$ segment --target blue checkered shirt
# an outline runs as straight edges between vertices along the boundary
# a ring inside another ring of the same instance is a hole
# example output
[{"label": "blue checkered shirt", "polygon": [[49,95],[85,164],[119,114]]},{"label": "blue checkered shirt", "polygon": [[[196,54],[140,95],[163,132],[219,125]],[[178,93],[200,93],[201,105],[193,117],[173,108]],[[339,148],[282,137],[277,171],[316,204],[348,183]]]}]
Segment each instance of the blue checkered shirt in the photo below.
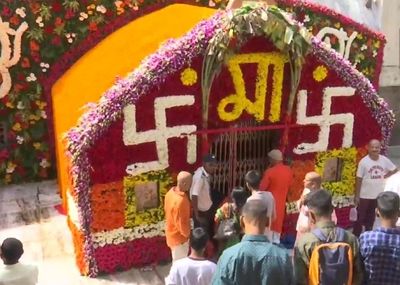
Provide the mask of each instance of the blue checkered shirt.
[{"label": "blue checkered shirt", "polygon": [[379,285],[400,285],[400,229],[391,229],[379,228],[375,230],[363,233],[360,237],[360,250],[362,258],[364,262],[366,274],[366,284]]}]

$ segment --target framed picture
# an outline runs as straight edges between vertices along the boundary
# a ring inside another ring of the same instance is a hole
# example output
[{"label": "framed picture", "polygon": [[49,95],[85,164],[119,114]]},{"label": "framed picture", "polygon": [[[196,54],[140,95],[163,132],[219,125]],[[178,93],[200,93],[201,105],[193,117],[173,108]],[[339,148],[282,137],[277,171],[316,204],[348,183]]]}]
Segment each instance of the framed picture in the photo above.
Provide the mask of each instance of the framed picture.
[{"label": "framed picture", "polygon": [[324,172],[322,177],[324,182],[334,182],[341,181],[342,179],[343,159],[337,157],[333,157],[328,159],[325,163]]},{"label": "framed picture", "polygon": [[136,201],[136,211],[138,212],[143,211],[149,209],[158,208],[160,199],[159,198],[159,184],[156,182],[147,182],[145,183],[141,183],[137,184],[134,188]]}]

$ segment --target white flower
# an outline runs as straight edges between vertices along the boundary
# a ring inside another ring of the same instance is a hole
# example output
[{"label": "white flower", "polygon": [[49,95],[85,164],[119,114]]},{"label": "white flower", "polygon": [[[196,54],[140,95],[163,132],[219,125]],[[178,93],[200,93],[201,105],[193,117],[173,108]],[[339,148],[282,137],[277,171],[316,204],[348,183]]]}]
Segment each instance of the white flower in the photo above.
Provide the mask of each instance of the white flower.
[{"label": "white flower", "polygon": [[40,16],[36,19],[36,23],[37,23],[39,27],[44,27],[44,25],[43,20],[41,16]]},{"label": "white flower", "polygon": [[305,15],[303,22],[309,22],[310,20],[309,16],[307,15]]},{"label": "white flower", "polygon": [[377,53],[374,49],[373,53],[373,57],[376,57],[377,55]]},{"label": "white flower", "polygon": [[42,168],[46,168],[50,167],[50,164],[45,158],[41,160],[40,165]]},{"label": "white flower", "polygon": [[105,14],[107,10],[103,5],[100,5],[96,7],[96,11],[101,12],[99,13]]},{"label": "white flower", "polygon": [[25,106],[23,102],[22,101],[18,101],[17,108],[17,109],[21,110],[25,108]]},{"label": "white flower", "polygon": [[16,139],[18,144],[22,144],[24,142],[24,138],[20,136],[17,136]]},{"label": "white flower", "polygon": [[364,44],[361,46],[361,51],[367,50],[368,47]]},{"label": "white flower", "polygon": [[18,8],[15,10],[16,14],[20,16],[21,18],[25,18],[26,17],[25,8],[26,7],[22,7]]},{"label": "white flower", "polygon": [[45,111],[43,110],[42,110],[40,115],[42,115],[40,116],[44,119],[47,119],[47,115]]},{"label": "white flower", "polygon": [[28,77],[26,77],[27,82],[33,82],[37,80],[37,79],[34,73],[30,73]]},{"label": "white flower", "polygon": [[81,12],[80,15],[79,20],[82,21],[83,21],[88,18],[88,14],[84,12]]}]

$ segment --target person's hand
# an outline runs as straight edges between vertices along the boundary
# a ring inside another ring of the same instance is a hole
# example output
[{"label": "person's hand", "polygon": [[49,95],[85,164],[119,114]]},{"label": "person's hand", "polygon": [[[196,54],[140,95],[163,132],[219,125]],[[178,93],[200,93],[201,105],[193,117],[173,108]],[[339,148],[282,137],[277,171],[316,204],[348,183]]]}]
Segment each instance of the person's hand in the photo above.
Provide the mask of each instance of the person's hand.
[{"label": "person's hand", "polygon": [[360,199],[360,197],[358,196],[354,196],[354,203],[355,207],[358,207]]}]

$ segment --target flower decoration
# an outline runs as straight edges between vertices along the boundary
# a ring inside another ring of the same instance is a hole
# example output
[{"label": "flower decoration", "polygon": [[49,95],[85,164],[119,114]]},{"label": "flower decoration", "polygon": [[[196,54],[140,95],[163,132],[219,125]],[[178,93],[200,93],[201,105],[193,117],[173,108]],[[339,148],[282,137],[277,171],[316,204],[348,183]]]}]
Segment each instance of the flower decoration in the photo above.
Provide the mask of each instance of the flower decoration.
[{"label": "flower decoration", "polygon": [[122,182],[112,182],[114,183],[100,184],[96,184],[92,187],[91,192],[91,203],[93,214],[93,218],[91,226],[92,231],[95,232],[107,230],[112,230],[116,229],[125,225],[125,214],[124,210],[125,206],[125,202],[123,190],[123,186]]},{"label": "flower decoration", "polygon": [[[218,12],[210,19],[200,23],[192,30],[181,38],[169,40],[154,54],[144,59],[140,66],[125,78],[117,81],[115,85],[104,94],[101,100],[86,112],[79,121],[78,125],[69,131],[65,138],[67,155],[70,160],[70,170],[71,186],[75,195],[78,211],[80,229],[83,234],[83,255],[87,270],[82,272],[91,276],[95,276],[100,272],[108,272],[119,267],[123,260],[128,258],[124,253],[143,255],[140,244],[149,239],[155,239],[159,242],[165,242],[162,238],[157,236],[133,240],[126,243],[99,245],[91,231],[91,227],[93,220],[93,207],[90,199],[91,183],[91,162],[89,153],[114,122],[120,120],[124,108],[129,104],[134,104],[152,90],[163,85],[167,79],[181,71],[184,67],[192,66],[194,60],[205,54],[207,46],[216,33],[226,22],[227,12]],[[349,62],[343,59],[334,51],[326,49],[318,39],[311,38],[310,53],[328,68],[336,71],[339,75],[349,86],[358,90],[360,95],[378,123],[382,128],[382,135],[386,144],[389,137],[393,121],[393,117],[385,103],[380,100],[371,84],[359,72],[355,71]],[[168,177],[161,172],[155,172],[133,177],[124,177],[125,213],[125,228],[150,227],[163,219],[163,212],[158,208],[138,211],[135,189],[137,185],[151,181],[171,181]],[[316,161],[316,167],[322,171],[327,157],[334,155],[341,157],[347,162],[345,172],[341,175],[349,180],[349,173],[355,170],[356,150],[342,149],[334,153],[324,152]],[[328,185],[337,196],[350,196],[351,192],[348,186],[332,184]],[[168,187],[160,187],[159,201],[161,206],[163,197]],[[133,263],[123,263],[123,267],[132,265]],[[147,259],[143,258],[135,258],[136,262]],[[114,239],[118,242],[122,239],[119,236]],[[121,226],[113,230],[122,229]]]},{"label": "flower decoration", "polygon": [[[52,153],[54,146],[52,128],[52,108],[50,104],[44,107],[35,104],[36,100],[46,104],[45,100],[50,100],[52,86],[65,71],[86,52],[114,31],[135,19],[174,3],[183,3],[192,4],[208,7],[208,0],[196,1],[192,0],[159,2],[155,1],[124,1],[93,1],[70,0],[66,1],[0,1],[1,22],[10,24],[3,26],[10,31],[15,30],[19,32],[10,37],[10,45],[2,45],[3,55],[13,55],[12,63],[16,64],[9,69],[10,77],[3,73],[1,85],[5,95],[0,105],[1,120],[7,123],[8,148],[10,152],[10,157],[0,161],[0,185],[11,183],[18,183],[55,177],[55,159]],[[15,171],[9,175],[5,172],[8,161],[17,157],[21,158],[15,161],[23,175]],[[24,138],[24,143],[20,145],[12,134],[17,131],[23,133],[19,136]],[[32,114],[36,116],[38,108],[47,109],[39,115],[38,119],[28,120]],[[51,165],[44,168],[40,165],[45,156]],[[22,100],[27,108],[22,110],[15,107]],[[12,53],[5,52],[6,47],[13,48],[15,43],[15,49]],[[224,6],[227,1],[220,1],[215,8]],[[33,147],[36,142],[41,143],[41,148]],[[9,91],[7,86],[12,87]]]},{"label": "flower decoration", "polygon": [[[349,18],[325,6],[320,5],[304,0],[277,0],[278,6],[288,11],[293,13],[298,21],[303,22],[304,26],[316,36],[323,28],[330,27],[344,31],[347,37],[351,37],[352,33],[356,31],[357,35],[348,47],[348,59],[351,63],[356,64],[358,70],[364,74],[368,79],[372,81],[375,88],[379,88],[379,77],[383,62],[383,50],[385,42],[385,36],[381,33],[372,30],[364,25],[360,24]],[[339,50],[340,42],[333,36],[331,42],[331,47],[336,50]],[[363,51],[360,52],[361,47],[363,47]]]},{"label": "flower decoration", "polygon": [[327,76],[328,75],[328,71],[326,67],[321,65],[320,64],[313,72],[313,77],[315,81],[320,82],[324,80]]},{"label": "flower decoration", "polygon": [[[140,175],[125,177],[124,182],[124,188],[126,200],[126,204],[125,215],[126,219],[125,226],[131,228],[142,225],[155,224],[164,220],[164,197],[165,195],[172,185],[172,179],[167,171],[151,171]],[[158,182],[158,206],[155,208],[138,211],[135,189],[136,185],[148,183],[149,182]]]},{"label": "flower decoration", "polygon": [[354,194],[356,172],[357,168],[356,159],[357,152],[356,148],[352,147],[353,148],[341,149],[335,149],[330,151],[322,152],[317,154],[316,163],[316,169],[321,175],[324,173],[324,169],[326,161],[330,158],[340,158],[343,162],[343,167],[340,181],[328,182],[323,182],[323,188],[331,191],[334,196],[348,196]]},{"label": "flower decoration", "polygon": [[191,86],[195,84],[196,83],[198,79],[196,70],[195,70],[191,68],[186,68],[186,69],[182,71],[180,78],[183,85],[187,86]]},{"label": "flower decoration", "polygon": [[138,239],[165,236],[165,224],[164,220],[154,224],[149,224],[133,227],[135,228],[123,228],[123,227],[110,231],[106,231],[98,232],[93,234],[93,242],[95,247],[102,247],[106,245],[116,245]]}]

